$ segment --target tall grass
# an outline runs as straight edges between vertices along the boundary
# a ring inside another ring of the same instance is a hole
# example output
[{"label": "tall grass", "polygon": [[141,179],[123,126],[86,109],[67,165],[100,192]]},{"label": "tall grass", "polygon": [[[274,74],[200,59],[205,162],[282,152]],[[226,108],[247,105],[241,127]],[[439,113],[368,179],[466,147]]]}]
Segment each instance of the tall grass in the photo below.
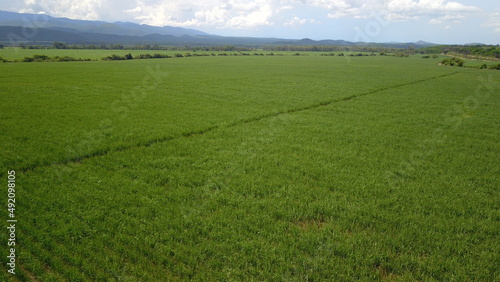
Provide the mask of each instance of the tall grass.
[{"label": "tall grass", "polygon": [[[498,278],[498,174],[498,136],[499,75],[490,71],[440,67],[433,61],[414,58],[366,57],[303,57],[214,57],[159,61],[161,71],[169,72],[133,107],[126,112],[114,111],[111,105],[143,82],[151,63],[146,60],[119,62],[85,62],[0,65],[1,93],[2,169],[21,169],[18,177],[20,274],[42,280],[377,280],[494,280]],[[401,163],[412,158],[411,166],[394,182],[386,174],[400,172]],[[483,84],[476,107],[463,102]],[[435,140],[432,147],[421,145],[428,140]],[[435,138],[436,128],[443,133]],[[105,135],[92,138],[92,133]],[[81,148],[70,152],[65,148]]]}]

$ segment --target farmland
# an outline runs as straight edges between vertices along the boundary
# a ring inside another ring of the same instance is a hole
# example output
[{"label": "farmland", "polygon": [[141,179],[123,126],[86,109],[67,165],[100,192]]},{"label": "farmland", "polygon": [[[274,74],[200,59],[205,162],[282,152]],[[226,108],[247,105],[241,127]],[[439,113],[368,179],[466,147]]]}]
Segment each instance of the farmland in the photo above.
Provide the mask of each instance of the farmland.
[{"label": "farmland", "polygon": [[[292,56],[278,56],[198,57],[144,60],[35,63],[0,63],[0,176],[7,182],[7,171],[16,170],[16,276],[7,273],[8,232],[1,232],[3,265],[0,280],[130,280],[134,281],[187,280],[488,280],[499,280],[499,199],[500,75],[499,71],[439,66],[440,59],[386,57]],[[57,50],[69,56],[96,59],[109,54],[105,50]],[[24,50],[22,56],[1,51],[0,57],[14,59],[45,52],[38,50]],[[7,204],[7,191],[0,198]]]}]

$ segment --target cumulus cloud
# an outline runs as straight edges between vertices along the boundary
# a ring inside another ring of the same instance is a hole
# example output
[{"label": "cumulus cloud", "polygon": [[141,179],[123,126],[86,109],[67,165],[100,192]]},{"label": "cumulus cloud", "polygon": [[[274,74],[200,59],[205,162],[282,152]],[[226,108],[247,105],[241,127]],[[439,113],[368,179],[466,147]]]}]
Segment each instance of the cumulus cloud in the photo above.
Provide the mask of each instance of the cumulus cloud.
[{"label": "cumulus cloud", "polygon": [[261,26],[274,24],[271,19],[278,7],[273,6],[272,1],[258,0],[251,1],[233,0],[201,0],[195,1],[191,0],[181,1],[171,1],[167,2],[150,0],[149,3],[145,3],[140,11],[127,10],[136,20],[140,20],[142,23],[161,26],[164,25],[187,26],[209,26],[221,28],[253,28]]},{"label": "cumulus cloud", "polygon": [[132,17],[136,22],[153,25],[194,26],[207,26],[215,28],[229,28],[238,29],[253,28],[277,24],[291,26],[309,23],[311,17],[300,15],[290,20],[290,13],[301,13],[301,8],[314,9],[316,14],[325,18],[367,18],[382,14],[387,21],[406,21],[417,20],[424,17],[430,18],[430,24],[450,24],[482,10],[476,7],[459,3],[463,0],[293,0],[148,0],[27,0],[23,0],[22,4],[17,4],[23,11],[35,13],[44,12],[50,15],[80,19],[94,20],[98,19],[111,20],[128,20]]},{"label": "cumulus cloud", "polygon": [[285,26],[290,26],[294,27],[302,25],[309,23],[315,23],[319,22],[313,19],[302,19],[296,16],[289,21],[284,23]]},{"label": "cumulus cloud", "polygon": [[386,19],[393,21],[400,21],[415,20],[425,16],[436,16],[440,17],[448,15],[456,16],[457,15],[466,15],[476,13],[482,10],[474,6],[468,6],[455,1],[441,0],[375,0],[371,1],[351,0],[301,0],[301,2],[328,10],[328,17],[333,18],[349,17],[360,18],[364,18],[371,17],[375,14],[382,13],[386,15]]},{"label": "cumulus cloud", "polygon": [[100,14],[99,11],[102,6],[100,0],[88,0],[72,1],[64,0],[66,1],[43,0],[24,0],[24,6],[23,11],[34,13],[38,13],[43,12],[53,16],[58,16],[63,17],[83,19],[90,20],[94,20],[99,19]]},{"label": "cumulus cloud", "polygon": [[344,17],[351,16],[355,18],[361,18],[365,17],[359,8],[348,8],[346,9],[342,9],[336,10],[332,12],[328,13],[327,17],[328,16],[330,18],[340,18]]},{"label": "cumulus cloud", "polygon": [[492,13],[487,21],[485,22],[484,26],[492,28],[495,33],[500,34],[500,13]]},{"label": "cumulus cloud", "polygon": [[137,13],[141,13],[142,11],[142,7],[140,6],[136,6],[138,7],[132,9],[128,9],[122,10],[126,13],[130,13],[132,14]]},{"label": "cumulus cloud", "polygon": [[466,18],[465,15],[446,15],[438,18],[434,18],[429,21],[430,24],[440,24],[453,22],[454,23],[460,23],[461,21],[462,20]]},{"label": "cumulus cloud", "polygon": [[444,14],[467,13],[480,11],[478,7],[471,6],[467,6],[457,2],[442,0],[392,0],[387,3],[387,8],[390,12],[411,14],[415,15],[436,14]]}]

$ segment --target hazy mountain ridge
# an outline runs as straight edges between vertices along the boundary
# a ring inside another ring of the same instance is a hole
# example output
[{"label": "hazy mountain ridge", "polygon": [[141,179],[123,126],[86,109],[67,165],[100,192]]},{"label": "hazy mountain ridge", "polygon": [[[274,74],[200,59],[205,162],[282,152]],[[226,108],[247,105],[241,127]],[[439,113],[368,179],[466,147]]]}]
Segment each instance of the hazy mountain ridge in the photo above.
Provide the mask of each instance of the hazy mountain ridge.
[{"label": "hazy mountain ridge", "polygon": [[84,32],[109,34],[135,36],[139,36],[157,33],[163,35],[169,35],[178,36],[187,35],[191,36],[208,35],[207,33],[192,29],[188,29],[177,27],[173,27],[169,26],[161,27],[124,22],[117,22],[111,23],[103,21],[76,20],[65,18],[57,18],[46,15],[28,14],[0,11],[0,26],[24,26],[33,27],[28,23],[34,22],[38,28],[50,28],[54,27],[63,28],[69,28]]},{"label": "hazy mountain ridge", "polygon": [[[406,43],[376,43],[354,42],[342,40],[313,40],[308,38],[300,39],[265,38],[245,37],[228,37],[213,35],[198,30],[167,26],[161,27],[125,22],[116,22],[112,23],[101,21],[76,20],[65,18],[57,18],[46,15],[28,14],[0,11],[0,41],[12,45],[12,38],[15,38],[15,42],[29,44],[49,44],[55,41],[64,42],[70,44],[121,44],[125,45],[142,44],[211,46],[216,45],[235,45],[246,46],[283,45],[336,46],[364,46],[369,45],[405,48],[410,46],[421,47],[432,46],[436,44],[422,41]],[[29,36],[22,36],[30,29]]]}]

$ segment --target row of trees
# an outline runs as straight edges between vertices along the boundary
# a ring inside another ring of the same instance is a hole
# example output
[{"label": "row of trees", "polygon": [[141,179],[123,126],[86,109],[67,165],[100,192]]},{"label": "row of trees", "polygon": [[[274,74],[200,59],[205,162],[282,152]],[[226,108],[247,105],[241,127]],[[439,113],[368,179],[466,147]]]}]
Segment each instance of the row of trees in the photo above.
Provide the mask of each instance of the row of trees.
[{"label": "row of trees", "polygon": [[[155,44],[131,45],[127,46],[120,44],[83,44],[79,45],[75,44],[70,45],[62,42],[53,42],[52,45],[29,45],[22,43],[18,45],[24,49],[45,49],[49,48],[60,49],[93,49],[116,50],[168,50],[172,51],[179,50],[191,50],[194,52],[200,51],[211,52],[244,52],[255,51],[255,48],[228,45],[224,46],[199,47],[185,46],[180,47],[172,46],[166,46]],[[411,46],[407,48],[377,47],[361,46],[318,46],[314,45],[310,46],[291,46],[286,45],[282,46],[268,46],[261,48],[265,51],[282,51],[305,52],[346,52],[391,53],[403,52],[411,54],[415,54],[417,49]]]},{"label": "row of trees", "polygon": [[357,46],[323,46],[311,45],[307,46],[283,45],[281,46],[269,46],[263,47],[263,50],[268,51],[283,51],[306,52],[353,52],[376,53],[384,52],[387,53],[395,53],[404,49],[400,48],[384,47]]},{"label": "row of trees", "polygon": [[465,67],[474,68],[483,69],[500,70],[500,63],[489,66],[485,64],[483,64],[480,66],[465,66],[465,63],[463,59],[457,58],[453,57],[455,58],[449,58],[445,59],[440,63],[443,65],[448,66]]},{"label": "row of trees", "polygon": [[[338,57],[339,56],[378,56],[376,55],[383,56],[387,56],[404,57],[408,57],[413,53],[406,50],[400,50],[394,53],[390,53],[383,51],[377,52],[379,53],[371,52],[370,53],[364,52],[366,53],[360,52],[351,53],[348,55],[344,55],[344,53],[342,52],[337,54]],[[336,54],[337,53],[330,52],[332,53],[324,53],[320,55],[322,56],[335,56]],[[427,58],[429,57],[428,55]]]},{"label": "row of trees", "polygon": [[[184,47],[168,46],[161,45],[155,44],[130,45],[114,44],[80,44],[82,45],[74,44],[67,44],[63,42],[54,42],[50,45],[30,45],[23,43],[18,45],[23,49],[46,49],[50,48],[57,49],[91,49],[114,50],[167,50],[171,51],[180,50],[192,50],[193,52],[202,51],[218,51],[216,52],[225,51],[235,51],[239,52],[255,50],[253,48],[245,47],[240,47],[225,45],[227,46],[200,47],[182,46]],[[0,44],[0,48],[4,45]]]},{"label": "row of trees", "polygon": [[[319,56],[352,56],[350,57],[357,56],[377,56],[377,54],[372,52],[373,53],[353,53],[346,55],[342,52],[337,54],[332,52],[330,53],[324,53]],[[387,54],[383,52],[382,52],[381,52],[378,54],[383,56]]]},{"label": "row of trees", "polygon": [[[60,57],[60,56],[51,57],[44,55],[34,55],[30,57],[26,57],[21,60],[23,62],[56,62],[75,61],[91,61],[90,59],[74,58],[75,57],[64,56]],[[8,62],[5,59],[4,62]]]},{"label": "row of trees", "polygon": [[419,50],[420,53],[425,54],[459,54],[467,56],[489,57],[496,58],[500,59],[500,46],[488,45],[473,45],[469,46],[457,45],[445,45],[441,46],[436,46],[423,48]]},{"label": "row of trees", "polygon": [[[307,46],[299,45],[281,45],[279,46],[266,46],[261,49],[268,51],[318,52],[350,52],[379,53],[383,52],[388,53],[406,53],[410,55],[415,54],[460,54],[470,56],[476,56],[500,58],[500,45],[472,45],[468,46],[462,45],[444,45],[419,48],[412,46],[404,48],[398,48],[387,46],[321,46],[311,45]],[[133,45],[111,44],[69,44],[62,42],[52,42],[52,45],[30,45],[23,43],[18,45],[24,49],[45,49],[49,48],[60,49],[95,49],[118,50],[192,50],[193,52],[202,51],[208,52],[212,51],[239,52],[245,52],[255,50],[255,48],[228,45],[224,46],[201,47],[183,46],[169,46],[154,44],[141,44]],[[0,43],[0,49],[5,46]]]},{"label": "row of trees", "polygon": [[[132,45],[112,44],[70,44],[72,45],[62,42],[54,42],[50,45],[31,45],[23,43],[19,44],[19,47],[26,49],[90,49],[117,50],[166,50],[170,51],[181,50],[191,50],[194,52],[200,51],[211,52],[244,52],[255,51],[256,48],[245,47],[241,46],[233,46],[229,45],[223,46],[199,47],[185,46],[178,47],[174,46],[166,46],[155,44]],[[402,50],[401,48],[377,47],[357,46],[269,46],[261,48],[265,51],[283,51],[306,52],[332,52],[336,51],[351,52],[369,52],[378,53],[382,52],[391,53],[395,53]],[[414,48],[406,48],[411,52]]]},{"label": "row of trees", "polygon": [[[229,53],[223,52],[225,53],[216,53],[218,54],[213,53],[209,54],[210,53],[184,53],[186,54],[177,53],[171,56],[164,54],[160,54],[156,53],[152,55],[148,54],[140,54],[134,57],[131,53],[121,56],[115,54],[101,58],[104,60],[108,61],[115,60],[120,60],[143,59],[167,58],[193,57],[212,56],[271,56],[275,56],[274,53],[262,54],[264,53],[245,53],[241,52]],[[283,54],[276,54],[278,56],[283,56]],[[301,54],[297,53],[296,56]]]},{"label": "row of trees", "polygon": [[[160,58],[173,58],[199,56],[215,56],[217,54],[197,53],[193,54],[189,53],[182,54],[178,53],[172,56],[156,53],[152,55],[148,54],[141,54],[134,57],[131,53],[120,56],[115,54],[101,58],[108,61],[115,60],[149,59]],[[44,55],[34,55],[31,57],[26,57],[20,61],[23,62],[52,62],[75,61],[91,61],[91,59],[87,59],[75,58],[67,56],[59,57],[60,56],[51,57]],[[447,66],[464,67],[484,69],[500,70],[500,63],[489,66],[485,64],[478,66],[465,66],[464,60],[459,58],[449,58],[442,60],[441,64]],[[217,56],[250,56],[250,53],[243,53],[219,53]],[[356,54],[349,54],[349,56],[376,56],[375,53],[368,54],[366,53],[358,53]],[[325,53],[321,56],[335,56],[335,53]],[[7,60],[0,57],[0,62],[11,62]],[[265,54],[254,53],[253,55],[260,56]],[[293,56],[298,56],[302,54],[296,52]],[[345,56],[343,52],[336,55],[339,56]],[[431,56],[427,55],[421,58],[430,58]],[[275,56],[271,53],[266,56]],[[433,55],[432,58],[437,58],[437,55]],[[392,56],[396,56],[399,54],[395,54]]]},{"label": "row of trees", "polygon": [[97,45],[91,44],[85,45],[87,44],[80,45],[74,44],[70,45],[62,42],[54,42],[50,45],[31,45],[23,43],[20,43],[19,46],[23,49],[118,49],[116,50],[125,49],[124,45],[118,44],[109,44],[111,45],[101,44]]},{"label": "row of trees", "polygon": [[450,58],[448,59],[444,59],[441,63],[442,65],[449,66],[454,66],[463,67],[464,65],[464,61],[462,59],[458,58]]}]

